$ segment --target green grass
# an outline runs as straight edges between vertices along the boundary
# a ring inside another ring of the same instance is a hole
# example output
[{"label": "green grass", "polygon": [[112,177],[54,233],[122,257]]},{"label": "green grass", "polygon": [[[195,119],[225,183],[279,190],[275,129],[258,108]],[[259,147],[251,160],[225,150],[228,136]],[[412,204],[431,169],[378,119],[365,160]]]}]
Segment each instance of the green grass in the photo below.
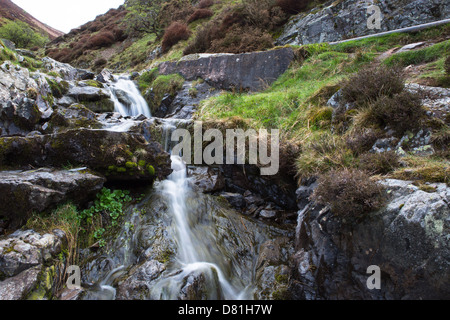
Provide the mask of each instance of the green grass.
[{"label": "green grass", "polygon": [[[436,39],[441,42],[426,48],[394,55],[384,63],[391,65],[398,63],[403,65],[428,63],[423,76],[444,76],[444,60],[450,50],[449,40],[442,39],[442,35],[450,31],[450,25],[434,28],[413,34],[394,34],[376,38],[371,38],[334,45],[324,44],[315,44],[292,48],[306,55],[306,60],[293,62],[289,69],[274,83],[261,92],[251,93],[227,92],[204,101],[195,115],[196,119],[217,127],[243,125],[242,129],[253,128],[281,129],[281,143],[295,144],[300,147],[301,152],[295,162],[299,179],[327,172],[333,169],[354,168],[358,166],[360,156],[351,151],[346,142],[347,136],[332,131],[332,109],[326,106],[326,102],[339,88],[342,81],[368,64],[379,63],[376,59],[381,53],[413,42]],[[448,164],[440,158],[432,161],[409,161],[407,170],[397,170],[394,176],[399,177],[421,178],[425,181],[448,181]],[[360,124],[356,119],[357,113],[350,118],[355,119],[349,129]],[[434,176],[433,169],[438,171]]]},{"label": "green grass", "polygon": [[395,54],[385,60],[384,63],[390,66],[395,65],[399,65],[405,67],[410,65],[414,65],[431,62],[435,61],[446,55],[450,52],[450,40],[447,40],[422,49],[408,51]]},{"label": "green grass", "polygon": [[144,66],[149,55],[152,50],[157,45],[153,45],[154,41],[156,40],[156,36],[153,34],[147,34],[138,40],[134,42],[128,47],[124,50],[118,54],[114,55],[108,62],[108,66],[117,66],[123,70],[131,68],[138,70],[142,70],[142,66]]},{"label": "green grass", "polygon": [[208,120],[240,117],[251,120],[255,127],[278,128],[288,131],[307,126],[308,118],[304,115],[308,107],[304,103],[313,95],[322,88],[333,85],[341,80],[347,75],[358,70],[361,65],[373,60],[374,54],[365,54],[355,57],[347,53],[332,51],[326,51],[330,47],[313,45],[308,48],[313,53],[311,57],[307,59],[303,65],[296,63],[272,85],[262,92],[253,94],[239,93],[226,93],[206,101],[196,116],[201,120]]}]

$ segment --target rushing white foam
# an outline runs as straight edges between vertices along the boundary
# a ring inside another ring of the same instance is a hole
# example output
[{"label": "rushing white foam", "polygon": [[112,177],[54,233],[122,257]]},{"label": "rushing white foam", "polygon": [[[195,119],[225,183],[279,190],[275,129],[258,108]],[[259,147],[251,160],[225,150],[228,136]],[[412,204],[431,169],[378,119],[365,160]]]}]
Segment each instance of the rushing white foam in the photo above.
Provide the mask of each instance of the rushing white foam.
[{"label": "rushing white foam", "polygon": [[[140,92],[135,83],[131,80],[120,77],[110,84],[109,87],[111,91],[111,97],[115,104],[115,111],[119,113],[124,116],[138,116],[142,114],[148,118],[150,118],[151,114],[150,110],[146,101],[142,96]],[[129,105],[122,103],[119,98],[119,94],[125,95],[126,99],[130,102]]]},{"label": "rushing white foam", "polygon": [[166,278],[156,285],[154,292],[160,298],[166,298],[171,299],[179,292],[180,286],[185,278],[191,275],[199,274],[203,274],[210,288],[209,293],[209,298],[214,299],[223,298],[229,300],[236,300],[243,299],[245,294],[244,290],[238,290],[229,282],[220,268],[213,260],[212,256],[204,253],[208,251],[201,247],[206,245],[199,236],[194,234],[190,225],[191,217],[188,216],[192,214],[187,205],[187,196],[190,192],[187,174],[187,168],[181,157],[172,155],[171,159],[173,172],[166,181],[162,182],[161,187],[164,194],[166,195],[170,212],[174,218],[178,248],[178,261],[181,266],[181,272],[177,272],[173,275]]}]

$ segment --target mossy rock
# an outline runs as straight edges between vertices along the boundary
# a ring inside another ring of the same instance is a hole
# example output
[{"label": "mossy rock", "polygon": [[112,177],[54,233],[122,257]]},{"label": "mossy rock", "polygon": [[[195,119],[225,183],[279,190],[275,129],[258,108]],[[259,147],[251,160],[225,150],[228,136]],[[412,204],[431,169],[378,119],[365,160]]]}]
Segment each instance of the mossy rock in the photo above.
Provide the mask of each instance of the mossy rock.
[{"label": "mossy rock", "polygon": [[[24,138],[20,137],[0,138],[0,168],[18,169],[49,166],[58,167],[64,167],[69,163],[75,166],[85,166],[102,174],[107,175],[109,180],[137,180],[152,181],[156,178],[165,179],[171,172],[171,166],[170,155],[164,151],[159,143],[151,141],[147,142],[142,135],[98,130],[82,129],[73,129],[55,134]],[[143,162],[152,166],[153,170],[149,170],[148,166],[138,166]],[[114,165],[117,170],[110,170]]]}]

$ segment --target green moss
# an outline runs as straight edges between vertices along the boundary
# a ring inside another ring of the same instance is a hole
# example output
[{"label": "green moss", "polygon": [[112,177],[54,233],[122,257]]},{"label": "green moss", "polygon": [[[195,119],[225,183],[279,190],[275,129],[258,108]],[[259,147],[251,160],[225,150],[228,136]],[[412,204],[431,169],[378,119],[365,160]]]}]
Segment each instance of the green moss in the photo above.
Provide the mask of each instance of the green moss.
[{"label": "green moss", "polygon": [[69,83],[66,81],[62,81],[58,82],[55,80],[48,78],[46,78],[47,82],[49,85],[53,96],[57,98],[61,98],[62,96],[68,92],[69,87]]},{"label": "green moss", "polygon": [[152,165],[148,165],[146,169],[147,169],[148,173],[151,175],[155,175],[155,170],[153,166]]},{"label": "green moss", "polygon": [[124,173],[128,170],[126,168],[122,167],[118,167],[117,170],[118,173]]},{"label": "green moss", "polygon": [[150,107],[152,112],[156,112],[160,105],[164,95],[168,94],[174,96],[182,87],[185,81],[183,77],[177,74],[172,74],[170,75],[161,75],[155,78],[148,87],[151,87],[151,91],[147,90],[144,94],[144,97],[148,103]]},{"label": "green moss", "polygon": [[4,48],[0,50],[0,62],[7,61],[16,62],[17,60],[16,55],[12,51],[5,47]]},{"label": "green moss", "polygon": [[140,90],[144,92],[144,91],[150,87],[154,80],[158,77],[159,73],[158,68],[154,68],[150,70],[143,72],[137,79]]},{"label": "green moss", "polygon": [[127,162],[126,162],[125,166],[127,167],[125,168],[132,169],[133,169],[137,167],[138,165],[138,164],[134,162],[129,161]]},{"label": "green moss", "polygon": [[144,161],[146,160],[139,160],[138,162],[138,166],[141,167],[145,167],[146,162]]},{"label": "green moss", "polygon": [[285,275],[277,273],[275,276],[275,279],[278,283],[283,284],[287,284],[289,280],[289,276],[287,275]]},{"label": "green moss", "polygon": [[94,80],[84,80],[86,81],[82,81],[87,85],[92,87],[101,88],[99,89],[104,88],[104,85],[98,81]]}]

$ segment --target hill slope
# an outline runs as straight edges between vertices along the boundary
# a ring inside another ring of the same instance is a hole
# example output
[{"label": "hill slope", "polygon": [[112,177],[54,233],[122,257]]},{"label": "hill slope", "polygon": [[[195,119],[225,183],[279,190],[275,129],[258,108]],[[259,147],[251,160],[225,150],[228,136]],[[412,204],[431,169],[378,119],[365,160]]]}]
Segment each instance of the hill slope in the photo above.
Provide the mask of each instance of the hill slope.
[{"label": "hill slope", "polygon": [[64,34],[64,33],[49,26],[41,22],[29,14],[24,10],[9,0],[0,0],[0,24],[3,19],[14,20],[19,20],[27,23],[36,31],[43,34],[48,35],[50,39],[53,39]]}]

